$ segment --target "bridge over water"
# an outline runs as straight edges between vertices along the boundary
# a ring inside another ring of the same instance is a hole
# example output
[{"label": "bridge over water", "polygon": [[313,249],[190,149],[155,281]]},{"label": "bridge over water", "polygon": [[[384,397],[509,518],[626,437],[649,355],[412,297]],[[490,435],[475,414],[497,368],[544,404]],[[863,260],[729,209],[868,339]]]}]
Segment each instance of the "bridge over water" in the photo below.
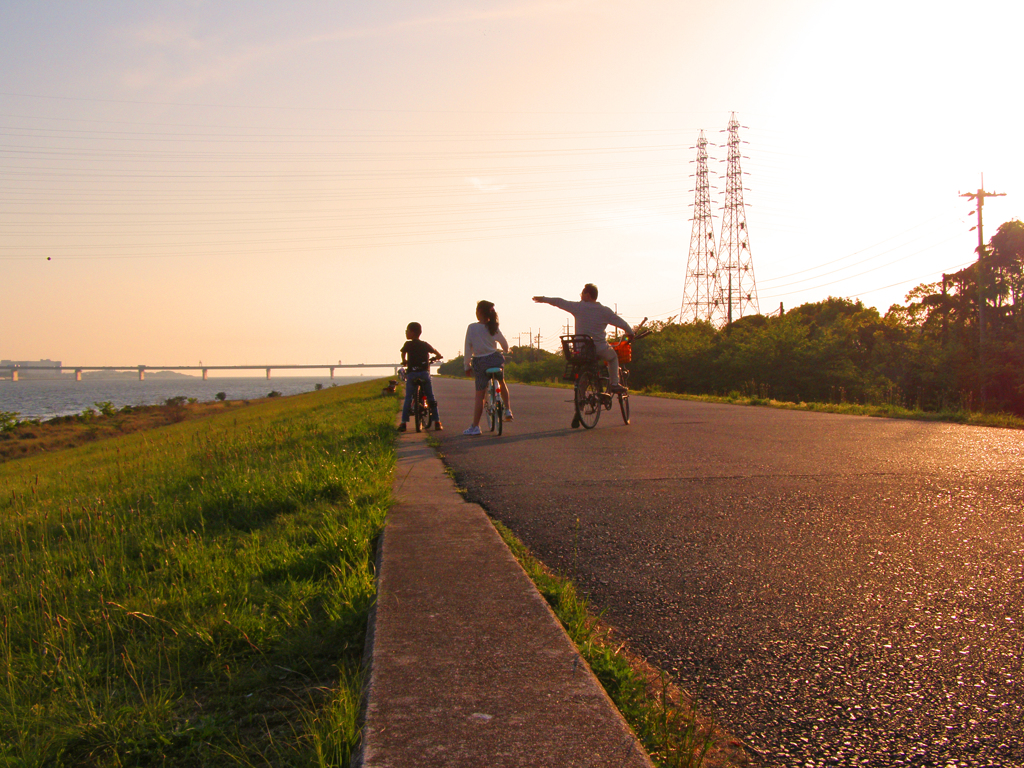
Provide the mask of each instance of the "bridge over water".
[{"label": "bridge over water", "polygon": [[103,365],[97,366],[85,366],[54,364],[0,364],[0,375],[9,374],[13,381],[19,381],[19,372],[36,371],[61,374],[66,370],[75,372],[76,381],[81,381],[83,372],[88,371],[137,371],[140,382],[144,380],[146,372],[167,371],[183,372],[188,371],[201,371],[203,380],[207,380],[209,371],[229,371],[264,370],[269,380],[273,370],[329,370],[331,379],[335,378],[335,369],[392,369],[396,374],[402,363],[391,362],[382,364],[359,363],[353,364],[320,364],[242,365],[220,365],[164,366],[142,365],[118,366]]}]

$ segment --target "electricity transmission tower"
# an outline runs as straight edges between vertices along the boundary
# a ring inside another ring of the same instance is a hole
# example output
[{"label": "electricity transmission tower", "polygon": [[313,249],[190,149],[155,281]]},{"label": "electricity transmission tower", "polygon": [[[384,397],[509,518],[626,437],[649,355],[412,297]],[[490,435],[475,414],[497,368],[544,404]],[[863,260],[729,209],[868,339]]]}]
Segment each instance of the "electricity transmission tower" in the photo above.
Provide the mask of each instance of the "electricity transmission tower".
[{"label": "electricity transmission tower", "polygon": [[724,317],[724,307],[721,296],[721,287],[718,277],[708,172],[707,140],[702,130],[697,141],[696,177],[691,236],[687,269],[684,285],[684,293],[678,322],[703,321],[720,324]]},{"label": "electricity transmission tower", "polygon": [[723,207],[722,226],[719,242],[718,274],[726,322],[730,323],[746,314],[759,314],[759,309],[743,199],[743,189],[739,132],[740,124],[732,112],[729,127],[725,200]]}]

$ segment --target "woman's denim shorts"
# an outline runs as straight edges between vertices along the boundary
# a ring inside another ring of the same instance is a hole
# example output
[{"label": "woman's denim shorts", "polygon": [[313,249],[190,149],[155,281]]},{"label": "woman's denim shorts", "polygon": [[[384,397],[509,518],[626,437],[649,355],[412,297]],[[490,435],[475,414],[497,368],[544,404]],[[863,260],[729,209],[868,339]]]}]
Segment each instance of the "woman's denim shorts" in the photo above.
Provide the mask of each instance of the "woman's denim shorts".
[{"label": "woman's denim shorts", "polygon": [[[490,368],[503,368],[504,358],[501,352],[495,352],[482,357],[474,357],[471,362],[475,377],[475,387],[477,391],[482,391],[486,389],[488,381],[490,377],[485,371]],[[503,372],[495,376],[500,382],[504,383],[503,376]]]}]

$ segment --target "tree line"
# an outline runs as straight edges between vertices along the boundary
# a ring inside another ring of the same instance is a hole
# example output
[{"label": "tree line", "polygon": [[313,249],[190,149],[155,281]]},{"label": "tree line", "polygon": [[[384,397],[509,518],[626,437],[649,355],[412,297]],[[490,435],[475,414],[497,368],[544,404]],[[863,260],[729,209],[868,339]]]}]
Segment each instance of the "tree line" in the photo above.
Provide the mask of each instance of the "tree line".
[{"label": "tree line", "polygon": [[[927,411],[1004,411],[1024,416],[1024,223],[1014,220],[1002,224],[973,264],[934,283],[919,285],[908,294],[904,303],[891,306],[885,314],[858,301],[832,297],[771,316],[746,316],[721,329],[705,322],[654,323],[654,333],[636,342],[630,380],[631,389],[655,389],[686,394],[739,395],[796,402],[842,402],[897,406]],[[517,346],[505,368],[509,378],[524,381],[561,379],[565,367],[560,355]],[[446,363],[452,373],[461,374],[462,358]]]}]

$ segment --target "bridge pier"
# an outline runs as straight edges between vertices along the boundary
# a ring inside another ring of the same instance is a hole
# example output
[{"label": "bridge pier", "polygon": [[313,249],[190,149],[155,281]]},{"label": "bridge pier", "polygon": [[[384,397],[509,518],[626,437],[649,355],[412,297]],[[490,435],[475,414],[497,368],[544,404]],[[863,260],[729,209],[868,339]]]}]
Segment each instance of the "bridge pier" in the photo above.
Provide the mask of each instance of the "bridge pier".
[{"label": "bridge pier", "polygon": [[75,380],[81,383],[82,379],[82,369],[78,368],[79,369],[75,369]]},{"label": "bridge pier", "polygon": [[335,376],[335,367],[331,366],[329,370],[330,370],[330,377],[332,381],[334,380]]},{"label": "bridge pier", "polygon": [[15,382],[19,381],[19,371],[15,369],[16,370],[12,370],[12,381]]},{"label": "bridge pier", "polygon": [[202,372],[202,380],[204,381],[208,380],[208,369],[203,367]]},{"label": "bridge pier", "polygon": [[139,381],[144,381],[145,377],[145,366],[138,366]]},{"label": "bridge pier", "polygon": [[266,378],[267,380],[271,379],[271,368],[267,367],[269,368],[266,368]]}]

